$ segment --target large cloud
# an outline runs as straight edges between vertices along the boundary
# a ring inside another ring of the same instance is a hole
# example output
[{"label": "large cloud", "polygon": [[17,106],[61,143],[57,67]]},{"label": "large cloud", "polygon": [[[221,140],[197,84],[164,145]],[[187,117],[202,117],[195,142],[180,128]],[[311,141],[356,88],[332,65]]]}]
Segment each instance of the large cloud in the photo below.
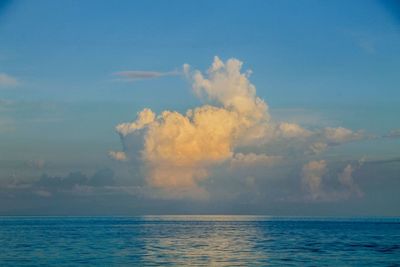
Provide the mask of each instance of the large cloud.
[{"label": "large cloud", "polygon": [[[136,120],[117,125],[116,130],[122,139],[123,151],[110,151],[110,157],[120,161],[137,162],[144,167],[147,185],[160,190],[163,196],[178,198],[183,197],[202,198],[207,197],[208,192],[204,186],[206,178],[210,176],[216,166],[227,166],[231,170],[275,165],[276,163],[293,159],[294,151],[298,150],[302,155],[322,153],[327,148],[363,138],[363,134],[343,127],[316,129],[311,130],[290,122],[278,122],[271,120],[267,104],[256,95],[256,88],[249,80],[250,72],[241,72],[242,62],[236,59],[230,59],[224,62],[215,56],[213,63],[205,74],[199,71],[192,71],[186,63],[183,71],[190,81],[195,94],[206,103],[202,106],[187,110],[185,114],[174,111],[165,111],[157,114],[147,107],[138,113]],[[320,195],[321,178],[325,170],[326,162],[322,160],[309,162],[303,169],[303,181],[315,199]],[[221,164],[228,161],[228,165]]]},{"label": "large cloud", "polygon": [[[186,196],[203,197],[207,194],[198,184],[209,175],[210,167],[231,158],[236,148],[264,138],[269,119],[267,104],[256,96],[255,86],[248,81],[248,73],[241,73],[242,62],[236,59],[231,59],[224,63],[216,56],[213,63],[205,76],[199,71],[190,72],[186,65],[185,70],[192,81],[194,92],[212,105],[207,104],[197,108],[188,110],[185,115],[174,111],[165,111],[157,116],[149,109],[145,109],[139,113],[136,121],[118,125],[116,129],[123,139],[132,134],[142,132],[144,145],[140,153],[140,157],[147,165],[147,182],[152,186],[160,188],[172,196]],[[120,155],[113,152],[113,156]]]}]

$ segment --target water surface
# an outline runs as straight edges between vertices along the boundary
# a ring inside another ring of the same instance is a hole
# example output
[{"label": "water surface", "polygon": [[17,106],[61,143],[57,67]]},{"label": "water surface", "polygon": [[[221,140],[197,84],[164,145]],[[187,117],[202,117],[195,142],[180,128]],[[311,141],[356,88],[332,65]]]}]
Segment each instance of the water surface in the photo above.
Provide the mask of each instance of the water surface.
[{"label": "water surface", "polygon": [[0,217],[0,266],[38,265],[73,266],[84,264],[105,266],[150,265],[175,266],[212,265],[225,266],[239,265],[314,266],[360,266],[375,265],[392,266],[400,263],[400,218],[295,218],[256,216],[144,216],[140,217]]}]

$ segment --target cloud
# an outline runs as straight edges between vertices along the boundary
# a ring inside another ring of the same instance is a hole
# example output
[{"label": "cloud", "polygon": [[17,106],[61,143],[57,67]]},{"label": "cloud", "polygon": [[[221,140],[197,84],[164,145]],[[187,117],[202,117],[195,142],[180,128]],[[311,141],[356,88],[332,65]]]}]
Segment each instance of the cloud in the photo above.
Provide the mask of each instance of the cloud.
[{"label": "cloud", "polygon": [[356,183],[353,177],[353,173],[360,168],[364,163],[364,159],[360,159],[357,164],[351,164],[349,163],[341,170],[336,167],[332,167],[333,170],[328,172],[327,163],[325,160],[313,160],[303,165],[302,174],[302,182],[304,187],[314,201],[318,200],[323,201],[335,201],[347,199],[353,196],[359,197],[363,197],[363,192]]},{"label": "cloud", "polygon": [[317,161],[315,160],[309,162],[303,166],[302,173],[303,181],[302,179],[303,184],[310,193],[313,199],[315,199],[319,198],[323,194],[321,189],[322,177],[326,172],[327,171],[326,166],[327,165],[325,160],[321,160]]},{"label": "cloud", "polygon": [[334,144],[339,144],[348,142],[362,139],[364,136],[362,132],[355,132],[351,130],[346,128],[340,127],[334,128],[328,127],[324,129],[324,135],[327,141]]},{"label": "cloud", "polygon": [[378,160],[374,160],[366,161],[366,163],[374,165],[386,164],[395,163],[400,163],[400,158],[389,158],[391,159]]},{"label": "cloud", "polygon": [[[306,157],[321,153],[330,147],[364,139],[365,134],[342,127],[328,127],[320,129],[307,129],[297,123],[273,121],[270,117],[268,104],[256,95],[256,87],[249,81],[250,71],[242,72],[242,62],[233,58],[224,62],[216,56],[206,73],[196,70],[192,71],[188,64],[183,65],[183,72],[192,85],[192,90],[199,99],[203,101],[203,105],[188,110],[184,113],[171,110],[166,110],[157,114],[148,107],[138,112],[135,120],[117,125],[115,130],[120,136],[122,144],[122,151],[112,151],[108,154],[116,160],[125,161],[129,164],[138,164],[144,172],[147,187],[157,190],[162,198],[209,198],[207,179],[221,169],[217,166],[227,166],[230,171],[239,169],[251,171],[263,167],[271,167],[277,163],[289,164],[299,155]],[[315,199],[321,199],[323,192],[321,186],[327,163],[323,160],[314,160],[304,165],[302,169],[303,184]],[[246,176],[261,176],[258,174],[246,173]]]},{"label": "cloud", "polygon": [[115,184],[114,175],[113,171],[109,169],[101,169],[91,176],[86,175],[80,172],[72,172],[65,176],[50,176],[45,174],[38,180],[31,184],[31,187],[38,189],[35,191],[60,192],[73,191],[85,187],[98,187],[111,186]]},{"label": "cloud", "polygon": [[175,111],[164,111],[158,116],[148,108],[139,113],[136,121],[118,125],[116,129],[123,139],[128,135],[142,131],[144,145],[140,155],[147,167],[147,181],[149,185],[161,189],[174,197],[188,196],[201,198],[207,195],[204,189],[199,184],[210,175],[210,167],[217,165],[231,158],[235,148],[255,141],[264,137],[264,133],[269,119],[267,104],[256,96],[255,86],[248,81],[248,73],[241,73],[242,62],[236,59],[231,59],[224,63],[216,56],[213,63],[205,76],[199,71],[190,72],[187,66],[185,69],[192,82],[193,89],[196,94],[212,105],[207,104],[197,108],[188,110],[185,115]]},{"label": "cloud", "polygon": [[147,108],[146,108],[139,112],[136,121],[132,122],[124,123],[120,124],[116,127],[116,131],[123,136],[133,133],[144,128],[149,124],[153,123],[154,122],[156,118],[156,114],[154,112]]},{"label": "cloud", "polygon": [[9,182],[7,186],[8,189],[14,189],[15,192],[23,192],[27,193],[30,192],[34,195],[41,197],[47,198],[58,195],[81,195],[108,194],[114,191],[122,191],[118,185],[114,176],[114,172],[110,169],[105,168],[97,171],[92,175],[88,175],[78,171],[76,172],[71,172],[64,176],[51,176],[44,173],[38,180],[31,182]]},{"label": "cloud", "polygon": [[348,164],[338,176],[338,179],[341,185],[345,186],[350,192],[350,193],[354,193],[358,196],[362,196],[363,194],[356,183],[355,183],[353,178],[352,175],[355,169],[352,165]]},{"label": "cloud", "polygon": [[0,73],[0,87],[13,87],[18,85],[19,83],[17,79],[16,78],[9,75],[5,73]]},{"label": "cloud", "polygon": [[246,154],[240,153],[236,153],[232,158],[230,163],[230,167],[231,169],[242,168],[246,168],[260,166],[269,166],[274,165],[278,163],[282,160],[282,156],[271,156],[264,154],[260,154],[250,153]]},{"label": "cloud", "polygon": [[392,130],[388,133],[382,136],[384,138],[394,138],[392,139],[400,138],[400,129],[394,129],[396,130]]},{"label": "cloud", "polygon": [[167,76],[175,76],[183,74],[181,73],[183,72],[175,71],[166,72],[150,71],[136,71],[130,70],[128,71],[122,71],[113,73],[114,76],[117,76],[119,81],[128,81],[126,82],[132,81],[148,79],[153,79],[162,77]]},{"label": "cloud", "polygon": [[320,129],[307,129],[296,123],[282,122],[271,122],[268,128],[264,133],[264,142],[268,144],[269,147],[274,147],[275,150],[279,149],[284,153],[290,152],[292,156],[297,155],[314,155],[319,154],[331,147],[341,145],[352,142],[363,140],[372,136],[365,135],[362,131],[355,131],[342,127],[327,127]]},{"label": "cloud", "polygon": [[314,154],[318,154],[322,152],[328,148],[328,145],[326,143],[322,142],[314,142],[316,143],[312,143],[309,147],[312,153]]},{"label": "cloud", "polygon": [[27,165],[32,168],[37,169],[42,169],[44,168],[46,163],[45,160],[41,159],[34,159],[36,160],[31,160],[27,162]]},{"label": "cloud", "polygon": [[292,123],[283,122],[279,124],[277,128],[278,134],[286,138],[306,138],[312,135],[312,132],[304,128],[297,124],[293,123]]},{"label": "cloud", "polygon": [[344,144],[369,138],[370,137],[366,135],[361,131],[356,132],[352,130],[342,127],[327,127],[321,130],[307,131],[308,135],[302,137],[306,140],[306,145],[308,145],[308,149],[306,150],[306,154],[319,154],[323,152],[330,147]]},{"label": "cloud", "polygon": [[[62,199],[69,202],[76,197],[83,197],[87,200],[90,197],[105,196],[114,197],[129,196],[137,198],[145,198],[150,199],[154,191],[139,184],[129,181],[127,182],[112,170],[108,168],[104,168],[96,171],[91,175],[78,171],[71,172],[64,175],[49,175],[45,173],[38,177],[30,177],[27,179],[14,175],[6,177],[0,175],[0,198],[12,198],[24,202],[34,200],[38,197],[42,199],[53,198],[54,202]],[[95,198],[96,202],[100,198]],[[0,204],[0,210],[3,207]]]},{"label": "cloud", "polygon": [[128,158],[126,154],[124,153],[126,152],[120,151],[110,151],[109,154],[110,157],[118,161],[127,161]]}]

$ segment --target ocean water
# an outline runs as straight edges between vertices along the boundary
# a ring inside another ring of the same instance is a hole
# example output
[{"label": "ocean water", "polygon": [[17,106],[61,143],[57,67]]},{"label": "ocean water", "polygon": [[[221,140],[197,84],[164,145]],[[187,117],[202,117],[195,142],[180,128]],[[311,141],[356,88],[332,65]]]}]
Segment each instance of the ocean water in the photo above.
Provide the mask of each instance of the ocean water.
[{"label": "ocean water", "polygon": [[194,266],[198,265],[209,266],[364,266],[400,266],[400,218],[296,218],[253,216],[145,216],[143,217],[0,217],[0,266],[70,266],[85,265],[108,266]]}]

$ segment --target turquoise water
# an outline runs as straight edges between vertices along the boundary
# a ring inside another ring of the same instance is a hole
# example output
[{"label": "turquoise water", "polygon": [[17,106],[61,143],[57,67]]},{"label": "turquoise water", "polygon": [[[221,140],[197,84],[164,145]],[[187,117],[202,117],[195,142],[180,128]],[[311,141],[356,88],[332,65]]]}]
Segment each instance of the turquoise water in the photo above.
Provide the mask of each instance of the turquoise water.
[{"label": "turquoise water", "polygon": [[0,217],[0,266],[42,265],[63,266],[89,265],[106,266],[136,266],[151,265],[174,266],[212,265],[217,266],[231,265],[321,266],[397,266],[400,262],[400,219],[396,218],[330,219],[326,218],[295,218],[248,216],[146,216],[142,217]]}]

